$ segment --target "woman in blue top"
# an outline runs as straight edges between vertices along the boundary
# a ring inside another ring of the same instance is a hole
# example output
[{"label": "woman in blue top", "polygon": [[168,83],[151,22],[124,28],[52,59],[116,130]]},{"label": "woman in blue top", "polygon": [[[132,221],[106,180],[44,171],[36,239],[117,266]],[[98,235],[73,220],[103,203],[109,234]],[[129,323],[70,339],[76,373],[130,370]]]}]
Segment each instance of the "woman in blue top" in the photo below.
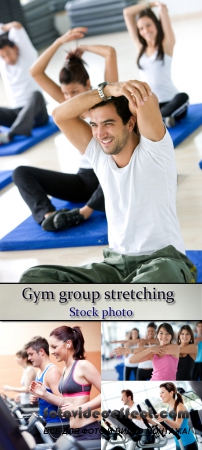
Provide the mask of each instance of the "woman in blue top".
[{"label": "woman in blue top", "polygon": [[[168,418],[162,418],[159,416],[156,420],[160,422],[164,421],[179,433],[185,450],[198,450],[198,446],[195,437],[193,433],[190,429],[188,423],[188,418],[182,418],[178,417],[178,413],[183,411],[187,411],[184,405],[183,400],[181,394],[177,392],[176,386],[171,382],[165,382],[160,385],[160,397],[163,403],[167,403],[169,407],[168,412],[170,413],[174,411],[176,414],[175,418],[171,418],[168,413]],[[180,449],[178,441],[176,437],[174,437],[176,444],[176,449],[178,450]],[[172,413],[172,417],[175,415]]]}]

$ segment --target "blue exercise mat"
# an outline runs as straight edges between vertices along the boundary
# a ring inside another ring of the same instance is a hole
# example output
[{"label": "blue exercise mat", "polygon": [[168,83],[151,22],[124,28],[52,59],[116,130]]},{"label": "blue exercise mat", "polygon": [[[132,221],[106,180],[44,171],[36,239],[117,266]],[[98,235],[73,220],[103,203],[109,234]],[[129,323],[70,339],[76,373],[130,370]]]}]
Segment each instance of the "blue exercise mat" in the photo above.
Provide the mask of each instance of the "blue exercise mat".
[{"label": "blue exercise mat", "polygon": [[[95,210],[92,215],[88,220],[83,222],[79,225],[68,230],[55,232],[45,232],[34,220],[32,216],[31,216],[0,240],[0,251],[29,250],[55,248],[87,246],[108,245],[106,214]],[[74,204],[56,199],[51,199],[56,209],[67,208],[71,209],[80,207],[84,204]]]},{"label": "blue exercise mat", "polygon": [[[11,142],[0,146],[0,156],[7,156],[14,155],[22,153],[36,144],[55,133],[59,130],[55,123],[54,122],[51,116],[50,115],[48,123],[44,126],[35,128],[32,131],[32,136],[28,137],[24,136],[15,136]],[[5,127],[0,127],[0,130],[3,132],[8,131],[9,129]]]},{"label": "blue exercise mat", "polygon": [[169,132],[173,141],[175,147],[178,145],[193,132],[201,125],[202,125],[202,104],[193,104],[188,107],[188,111],[186,117],[180,120],[175,127],[171,128],[168,129]]},{"label": "blue exercise mat", "polygon": [[202,283],[202,250],[190,250],[185,252],[188,258],[192,261],[197,268],[198,274],[197,283]]},{"label": "blue exercise mat", "polygon": [[6,170],[8,171],[0,171],[0,190],[2,189],[12,182],[12,172],[14,171],[10,170]]},{"label": "blue exercise mat", "polygon": [[[45,232],[34,220],[31,216],[0,240],[0,251],[30,250],[41,249],[70,247],[107,245],[108,243],[106,215],[102,212],[94,211],[91,217],[76,227],[64,231],[54,232]],[[190,250],[186,252],[189,259],[196,265],[198,272],[198,277],[197,282],[202,282],[202,250]],[[75,204],[56,199],[51,199],[56,209],[67,208],[72,209],[81,207],[83,204]]]}]

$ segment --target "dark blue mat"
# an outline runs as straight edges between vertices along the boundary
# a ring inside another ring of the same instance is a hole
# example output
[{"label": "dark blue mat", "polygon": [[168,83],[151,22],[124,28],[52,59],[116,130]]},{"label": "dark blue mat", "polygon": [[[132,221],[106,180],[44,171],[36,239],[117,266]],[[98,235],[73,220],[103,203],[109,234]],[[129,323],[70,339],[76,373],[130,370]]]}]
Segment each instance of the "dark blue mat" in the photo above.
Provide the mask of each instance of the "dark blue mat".
[{"label": "dark blue mat", "polygon": [[189,259],[194,263],[197,268],[198,274],[197,283],[201,283],[202,281],[202,250],[188,250],[190,251],[186,251],[186,254]]},{"label": "dark blue mat", "polygon": [[0,190],[2,189],[12,182],[12,172],[14,171],[10,170],[6,170],[8,171],[0,171]]},{"label": "dark blue mat", "polygon": [[[107,231],[107,225],[105,213],[94,211],[91,217],[76,227],[69,230],[54,232],[45,232],[34,220],[31,216],[23,222],[17,227],[0,240],[0,251],[28,250],[70,247],[106,245],[108,244]],[[57,199],[53,199],[53,203],[57,209],[60,209],[66,207],[70,209],[82,206],[81,204],[75,204],[62,201]]]},{"label": "dark blue mat", "polygon": [[175,147],[178,145],[202,124],[202,104],[193,104],[188,107],[188,111],[186,117],[180,120],[175,127],[171,128],[168,129],[169,132],[173,141]]},{"label": "dark blue mat", "polygon": [[[57,127],[52,118],[53,117],[49,117],[49,119],[48,123],[44,126],[32,129],[32,136],[28,137],[22,136],[15,136],[12,141],[11,143],[2,145],[0,147],[0,156],[8,156],[22,153],[36,144],[55,133],[55,132],[59,131],[58,127]],[[8,131],[8,128],[4,127],[0,127],[1,131]]]}]

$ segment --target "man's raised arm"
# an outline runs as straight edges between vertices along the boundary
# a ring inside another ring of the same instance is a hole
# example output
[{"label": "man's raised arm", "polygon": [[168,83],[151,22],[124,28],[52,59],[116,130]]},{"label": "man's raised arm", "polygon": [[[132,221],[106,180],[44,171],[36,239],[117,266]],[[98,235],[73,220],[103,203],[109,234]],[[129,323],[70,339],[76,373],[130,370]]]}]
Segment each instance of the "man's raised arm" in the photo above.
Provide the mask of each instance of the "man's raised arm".
[{"label": "man's raised arm", "polygon": [[64,134],[68,139],[81,153],[85,153],[86,148],[92,138],[92,131],[90,125],[80,118],[81,115],[87,111],[93,106],[98,103],[102,101],[99,95],[97,90],[91,90],[76,96],[64,102],[60,105],[54,109],[52,114],[55,122]]},{"label": "man's raised arm", "polygon": [[[137,115],[138,125],[140,129],[140,133],[149,139],[156,141],[161,140],[165,132],[160,112],[158,106],[158,102],[155,96],[151,95],[151,90],[147,84],[139,81],[131,81],[127,82],[110,83],[105,86],[103,90],[105,97],[110,98],[111,96],[118,97],[124,95],[129,101],[129,105],[131,112]],[[80,117],[82,114],[87,112],[90,108],[103,101],[97,90],[91,90],[74,97],[58,106],[53,112],[53,116],[54,120],[61,130],[70,141],[81,153],[85,153],[85,150],[92,137],[91,127],[84,121]]]}]

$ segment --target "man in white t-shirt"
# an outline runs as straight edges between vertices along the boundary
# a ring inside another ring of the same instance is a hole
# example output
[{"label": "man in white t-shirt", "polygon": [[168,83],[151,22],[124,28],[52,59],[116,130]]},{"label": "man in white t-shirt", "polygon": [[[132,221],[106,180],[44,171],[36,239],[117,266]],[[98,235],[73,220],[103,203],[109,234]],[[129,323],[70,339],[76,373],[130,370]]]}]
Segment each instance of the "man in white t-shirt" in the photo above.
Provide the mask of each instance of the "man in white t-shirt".
[{"label": "man in white t-shirt", "polygon": [[6,92],[11,108],[0,107],[0,126],[10,127],[9,133],[0,133],[0,144],[8,143],[16,135],[30,135],[33,127],[45,125],[48,120],[48,115],[44,98],[41,91],[36,83],[29,73],[29,69],[37,57],[37,52],[33,46],[25,30],[19,22],[12,22],[5,24],[0,24],[0,71]]},{"label": "man in white t-shirt", "polygon": [[[154,443],[155,439],[150,429],[148,429],[144,422],[140,417],[138,414],[138,411],[137,404],[134,402],[133,393],[130,389],[125,389],[121,391],[121,401],[123,402],[125,409],[124,407],[124,412],[127,417],[130,418],[137,428],[137,435],[139,435],[142,443],[147,444]],[[143,412],[144,411],[144,410],[145,409],[140,406]],[[153,449],[153,447],[150,447],[149,450]]]},{"label": "man in white t-shirt", "polygon": [[[135,403],[133,399],[133,393],[131,390],[127,389],[121,391],[121,400],[126,408],[124,408],[125,414],[129,408],[129,412],[128,417],[131,418],[131,419],[136,426],[142,429],[146,429],[147,428],[142,419],[138,418],[134,418],[131,414],[133,411],[138,413],[137,405]],[[138,414],[134,414],[138,416],[139,418]]]},{"label": "man in white t-shirt", "polygon": [[[128,82],[110,83],[101,83],[98,88],[79,95],[63,103],[53,111],[54,120],[73,145],[89,159],[103,189],[108,226],[109,249],[104,250],[104,262],[81,267],[40,266],[29,270],[20,278],[22,283],[28,282],[108,283],[120,283],[179,282],[184,283],[194,282],[196,278],[196,269],[186,256],[176,211],[176,184],[177,178],[172,140],[163,123],[157,99],[146,83],[133,80]],[[90,110],[90,125],[83,121],[79,116],[88,109]]]}]

